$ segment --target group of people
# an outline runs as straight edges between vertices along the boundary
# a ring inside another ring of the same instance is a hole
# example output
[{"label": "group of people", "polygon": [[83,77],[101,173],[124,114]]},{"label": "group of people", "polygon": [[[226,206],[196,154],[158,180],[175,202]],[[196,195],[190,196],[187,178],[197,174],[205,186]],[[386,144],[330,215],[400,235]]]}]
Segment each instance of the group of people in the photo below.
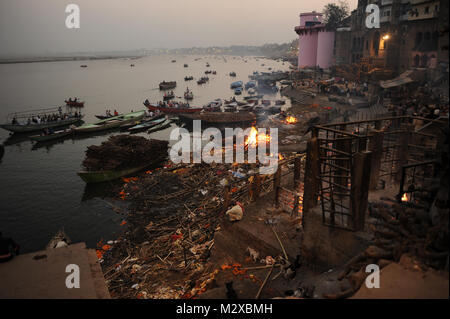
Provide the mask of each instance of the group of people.
[{"label": "group of people", "polygon": [[[184,108],[189,108],[190,106],[190,104],[186,102],[187,103],[181,102],[176,102],[168,101],[170,102],[163,101],[159,101],[158,104],[158,106],[163,107],[167,107]],[[147,98],[147,101],[146,99],[145,104],[150,104],[150,103]]]},{"label": "group of people", "polygon": [[109,117],[117,116],[120,114],[116,111],[118,110],[114,110],[113,114],[112,112],[111,114],[111,110],[106,110],[106,116]]},{"label": "group of people", "polygon": [[[75,117],[76,118],[80,118],[81,116],[81,112],[69,113],[62,113],[62,109],[61,111],[60,109],[58,113],[46,114],[44,114],[33,116],[27,119],[26,124],[27,125],[36,125],[53,122],[58,121],[66,120],[66,119]],[[20,125],[20,124],[16,116],[14,116],[11,122],[14,125]]]},{"label": "group of people", "polygon": [[150,110],[146,109],[148,110],[145,110],[145,117],[151,118],[155,116],[160,114],[161,112],[158,110],[157,110],[154,112]]},{"label": "group of people", "polygon": [[391,100],[391,104],[387,107],[397,116],[404,116],[402,115],[421,117],[429,119],[436,119],[442,116],[447,116],[449,111],[449,105],[437,91],[425,84],[426,85],[411,88],[403,87],[396,90],[389,90],[385,92],[382,98]]}]

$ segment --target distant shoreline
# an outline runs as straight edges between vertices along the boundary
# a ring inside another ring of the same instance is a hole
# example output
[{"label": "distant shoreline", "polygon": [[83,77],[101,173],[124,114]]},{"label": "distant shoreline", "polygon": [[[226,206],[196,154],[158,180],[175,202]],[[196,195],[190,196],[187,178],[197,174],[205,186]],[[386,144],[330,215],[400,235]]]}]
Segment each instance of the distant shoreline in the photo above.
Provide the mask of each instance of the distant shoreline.
[{"label": "distant shoreline", "polygon": [[77,61],[84,61],[99,60],[122,59],[138,59],[144,56],[101,56],[97,57],[62,57],[32,58],[26,59],[28,58],[18,59],[0,59],[0,64],[12,64],[29,63],[50,62],[54,62]]}]

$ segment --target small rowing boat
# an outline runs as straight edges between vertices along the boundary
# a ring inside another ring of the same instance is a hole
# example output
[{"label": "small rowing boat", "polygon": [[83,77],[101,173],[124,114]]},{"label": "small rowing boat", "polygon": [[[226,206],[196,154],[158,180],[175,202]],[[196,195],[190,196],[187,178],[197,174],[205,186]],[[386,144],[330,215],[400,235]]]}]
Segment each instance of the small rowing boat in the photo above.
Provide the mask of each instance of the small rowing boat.
[{"label": "small rowing boat", "polygon": [[41,131],[47,128],[54,128],[68,126],[76,123],[82,120],[83,115],[79,114],[75,115],[71,114],[66,115],[64,119],[59,118],[58,120],[48,121],[37,123],[30,121],[26,122],[27,119],[39,117],[42,118],[59,113],[59,108],[50,108],[46,109],[43,109],[12,113],[7,116],[7,123],[3,124],[0,124],[0,128],[16,133],[25,133],[36,132]]},{"label": "small rowing boat", "polygon": [[78,101],[77,99],[73,100],[69,99],[70,100],[65,100],[66,106],[73,107],[84,107],[84,103],[86,102],[82,101]]},{"label": "small rowing boat", "polygon": [[139,112],[134,112],[122,115],[116,116],[95,122],[96,123],[86,124],[81,126],[75,129],[76,133],[81,133],[96,132],[110,129],[119,128],[121,125],[129,123],[134,122],[141,119],[145,116],[145,111],[137,111]]},{"label": "small rowing boat", "polygon": [[157,104],[148,103],[144,102],[144,104],[149,110],[154,111],[159,111],[168,114],[193,113],[198,112],[199,112],[204,108],[198,107],[175,107],[161,106]]},{"label": "small rowing boat", "polygon": [[159,84],[159,89],[162,90],[166,90],[175,88],[177,84],[176,81],[172,81],[168,82],[164,81]]},{"label": "small rowing boat", "polygon": [[209,113],[191,114],[180,114],[179,116],[180,120],[188,124],[192,124],[192,120],[200,120],[204,123],[212,125],[231,124],[249,124],[256,121],[256,116],[252,112],[234,113],[225,113],[207,112]]},{"label": "small rowing boat", "polygon": [[148,121],[134,126],[129,128],[128,131],[131,133],[135,133],[150,129],[151,128],[166,121],[166,119],[163,114],[162,117],[156,118],[158,119],[153,119],[152,121]]},{"label": "small rowing boat", "polygon": [[124,176],[130,175],[138,172],[143,170],[148,167],[155,163],[148,163],[138,167],[129,168],[120,170],[114,170],[92,171],[86,171],[84,170],[77,173],[86,183],[99,183],[114,180]]},{"label": "small rowing boat", "polygon": [[74,133],[74,130],[70,129],[66,129],[66,130],[55,131],[54,133],[48,134],[36,135],[30,136],[30,139],[37,142],[44,142],[61,138],[71,135]]},{"label": "small rowing boat", "polygon": [[161,130],[165,129],[171,126],[171,121],[167,120],[166,121],[158,124],[154,126],[147,131],[148,134]]}]

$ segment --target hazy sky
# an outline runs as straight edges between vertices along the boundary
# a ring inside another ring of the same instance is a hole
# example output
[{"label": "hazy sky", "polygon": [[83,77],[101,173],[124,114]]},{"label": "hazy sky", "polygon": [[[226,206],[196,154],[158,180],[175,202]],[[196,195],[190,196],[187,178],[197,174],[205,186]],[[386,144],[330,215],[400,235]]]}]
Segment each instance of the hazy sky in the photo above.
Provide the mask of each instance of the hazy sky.
[{"label": "hazy sky", "polygon": [[[299,12],[322,11],[324,5],[335,0],[113,0],[0,0],[0,55],[11,54],[37,54],[63,52],[130,50],[145,48],[174,48],[198,46],[257,45],[267,43],[280,43],[289,41],[295,38],[294,26],[299,25]],[[65,8],[70,2],[79,5],[81,13],[81,29],[66,29],[65,24],[66,17]],[[348,0],[351,10],[356,7],[357,0]]]}]

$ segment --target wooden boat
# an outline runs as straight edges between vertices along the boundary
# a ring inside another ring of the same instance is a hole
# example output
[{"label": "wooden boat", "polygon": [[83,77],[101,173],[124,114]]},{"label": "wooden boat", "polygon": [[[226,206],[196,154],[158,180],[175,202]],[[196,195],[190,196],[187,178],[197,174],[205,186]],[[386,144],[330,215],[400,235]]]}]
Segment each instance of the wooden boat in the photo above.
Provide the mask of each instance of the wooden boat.
[{"label": "wooden boat", "polygon": [[165,101],[170,100],[175,98],[175,94],[173,92],[169,94],[165,94],[163,97],[164,102]]},{"label": "wooden boat", "polygon": [[225,113],[207,112],[209,113],[189,114],[180,114],[179,117],[181,121],[191,125],[193,120],[201,120],[203,124],[217,125],[230,124],[248,124],[252,123],[256,121],[256,116],[253,112],[233,113]]},{"label": "wooden boat", "polygon": [[75,101],[65,100],[66,106],[75,107],[84,107],[84,103],[86,102],[82,101]]},{"label": "wooden boat", "polygon": [[186,91],[184,94],[184,98],[187,100],[191,100],[195,97],[194,96],[192,91]]},{"label": "wooden boat", "polygon": [[205,112],[216,112],[221,111],[222,101],[221,99],[217,99],[205,105],[203,108]]},{"label": "wooden boat", "polygon": [[167,119],[167,121],[160,123],[154,126],[147,131],[148,134],[161,130],[165,129],[171,126],[171,121],[168,121]]},{"label": "wooden boat", "polygon": [[111,170],[95,171],[91,171],[83,170],[76,173],[81,177],[81,179],[87,183],[99,183],[113,180],[129,175],[134,174],[156,163],[148,163],[141,166],[119,170]]},{"label": "wooden boat", "polygon": [[54,133],[45,135],[36,135],[30,136],[30,139],[37,142],[43,142],[53,140],[71,135],[75,132],[71,129],[67,129],[65,130],[55,131]]},{"label": "wooden boat", "polygon": [[255,88],[257,84],[256,81],[250,81],[245,84],[245,89],[247,89],[247,90],[251,88]]},{"label": "wooden boat", "polygon": [[113,115],[109,116],[103,115],[96,115],[94,116],[100,120],[107,119],[113,117]]},{"label": "wooden boat", "polygon": [[255,104],[254,103],[250,103],[245,105],[239,106],[237,107],[239,108],[237,108],[239,112],[249,112],[253,111],[253,110],[255,106]]},{"label": "wooden boat", "polygon": [[224,108],[223,106],[225,112],[235,112],[237,110],[238,104],[235,102],[232,103],[226,104],[225,103]]},{"label": "wooden boat", "polygon": [[186,76],[184,79],[185,81],[189,81],[193,80],[193,76],[188,76],[190,77]]},{"label": "wooden boat", "polygon": [[236,73],[235,72],[231,72],[228,74],[232,77],[236,77]]},{"label": "wooden boat", "polygon": [[255,99],[259,99],[263,98],[264,95],[256,95],[252,96],[246,96],[243,98],[244,100]]},{"label": "wooden boat", "polygon": [[122,115],[112,117],[107,119],[101,120],[91,124],[86,124],[79,127],[75,129],[75,133],[81,133],[96,132],[115,128],[119,128],[121,125],[129,123],[141,119],[145,116],[145,111],[137,111],[139,112],[134,112]]},{"label": "wooden boat", "polygon": [[230,88],[233,89],[238,88],[243,86],[243,82],[241,81],[238,81],[231,83]]},{"label": "wooden boat", "polygon": [[53,128],[62,127],[77,123],[83,119],[83,115],[76,117],[70,117],[64,120],[54,121],[37,124],[1,124],[0,127],[6,130],[16,133],[27,133],[32,132],[41,131],[47,128]]},{"label": "wooden boat", "polygon": [[188,66],[188,64],[184,64],[184,67],[187,68]]},{"label": "wooden boat", "polygon": [[168,82],[164,81],[159,84],[159,89],[162,90],[166,90],[175,88],[177,84],[176,81],[172,81]]},{"label": "wooden boat", "polygon": [[159,106],[158,104],[146,103],[144,101],[144,104],[149,110],[154,111],[160,111],[167,114],[192,113],[199,112],[204,108],[194,107],[183,107],[179,108],[175,107]]},{"label": "wooden boat", "polygon": [[132,127],[128,128],[128,131],[132,133],[136,133],[142,131],[147,130],[157,125],[165,122],[166,120],[166,119],[163,114],[162,117],[158,118],[151,121],[149,121],[136,125]]}]

